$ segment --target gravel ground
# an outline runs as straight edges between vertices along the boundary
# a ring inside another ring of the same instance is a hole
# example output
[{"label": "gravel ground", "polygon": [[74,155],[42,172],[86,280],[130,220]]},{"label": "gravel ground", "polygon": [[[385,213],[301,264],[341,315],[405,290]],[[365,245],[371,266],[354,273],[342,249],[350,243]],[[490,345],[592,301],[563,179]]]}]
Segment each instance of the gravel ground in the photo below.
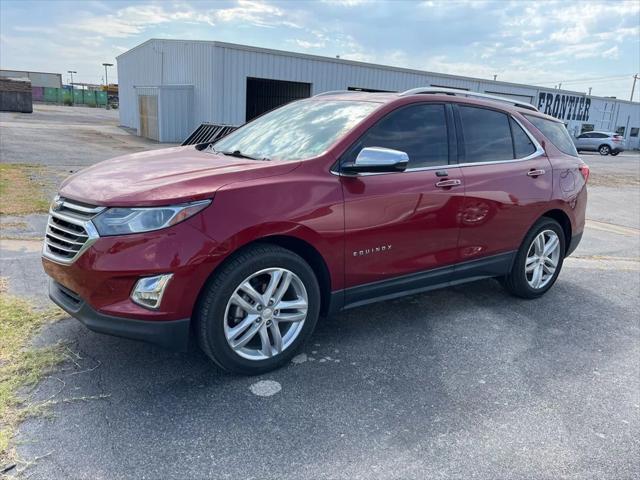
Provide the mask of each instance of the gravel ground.
[{"label": "gravel ground", "polygon": [[[640,155],[627,153],[614,158],[582,155],[593,171],[585,238],[573,257],[569,258],[556,285],[544,298],[532,302],[508,297],[495,280],[488,280],[356,309],[321,321],[309,344],[290,366],[260,377],[236,377],[219,372],[200,352],[172,353],[146,344],[94,334],[70,318],[50,326],[35,340],[38,344],[67,341],[73,358],[39,386],[32,399],[57,399],[53,417],[28,420],[18,434],[18,452],[24,460],[39,459],[24,473],[34,479],[199,478],[389,478],[630,479],[640,477],[640,194]],[[0,242],[1,274],[9,277],[11,291],[31,297],[36,304],[47,304],[37,240],[22,239]],[[9,136],[2,141],[19,149],[23,158],[29,158],[28,146]],[[42,219],[32,215],[23,231],[34,236]],[[113,156],[138,140],[113,140]],[[100,132],[103,119],[86,121]],[[21,161],[3,151],[3,161]],[[62,166],[73,163],[65,157],[56,159]],[[77,149],[88,148],[79,135]]]}]

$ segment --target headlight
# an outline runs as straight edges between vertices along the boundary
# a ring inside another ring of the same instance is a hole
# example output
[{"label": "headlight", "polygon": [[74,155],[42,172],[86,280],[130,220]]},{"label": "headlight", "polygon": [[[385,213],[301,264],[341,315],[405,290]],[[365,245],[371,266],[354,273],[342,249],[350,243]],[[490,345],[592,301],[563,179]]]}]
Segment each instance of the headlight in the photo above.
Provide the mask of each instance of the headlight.
[{"label": "headlight", "polygon": [[204,200],[196,202],[178,205],[146,208],[127,208],[119,207],[107,209],[92,220],[101,236],[120,235],[152,231],[168,227],[189,218],[202,210],[210,204],[212,200]]}]

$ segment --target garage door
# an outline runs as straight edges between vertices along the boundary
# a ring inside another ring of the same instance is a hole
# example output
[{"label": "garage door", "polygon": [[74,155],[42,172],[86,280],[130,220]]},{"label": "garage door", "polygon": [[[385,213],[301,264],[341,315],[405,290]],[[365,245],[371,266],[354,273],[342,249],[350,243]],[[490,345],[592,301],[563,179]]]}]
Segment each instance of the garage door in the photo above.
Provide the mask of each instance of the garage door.
[{"label": "garage door", "polygon": [[310,97],[311,93],[311,83],[306,83],[247,77],[247,84],[246,107],[246,122],[264,113],[291,101]]}]

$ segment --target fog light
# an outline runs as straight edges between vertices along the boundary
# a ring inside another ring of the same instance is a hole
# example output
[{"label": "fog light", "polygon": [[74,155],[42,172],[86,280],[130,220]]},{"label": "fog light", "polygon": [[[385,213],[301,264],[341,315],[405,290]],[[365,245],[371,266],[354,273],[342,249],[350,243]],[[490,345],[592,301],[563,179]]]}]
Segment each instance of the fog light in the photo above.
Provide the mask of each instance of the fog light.
[{"label": "fog light", "polygon": [[131,297],[133,302],[146,308],[155,309],[159,308],[165,288],[172,277],[172,274],[166,274],[155,276],[142,278],[138,280],[132,292]]}]

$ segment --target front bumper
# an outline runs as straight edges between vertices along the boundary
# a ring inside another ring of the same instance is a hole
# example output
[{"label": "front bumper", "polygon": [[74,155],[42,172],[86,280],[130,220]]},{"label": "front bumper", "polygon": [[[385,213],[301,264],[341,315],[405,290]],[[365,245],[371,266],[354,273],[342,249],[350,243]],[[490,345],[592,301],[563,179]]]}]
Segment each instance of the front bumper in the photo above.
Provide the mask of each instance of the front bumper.
[{"label": "front bumper", "polygon": [[186,351],[188,347],[190,334],[190,318],[168,321],[150,321],[131,319],[103,314],[95,310],[77,294],[52,279],[49,279],[49,295],[52,301],[91,330],[100,333],[147,342],[173,350]]}]

